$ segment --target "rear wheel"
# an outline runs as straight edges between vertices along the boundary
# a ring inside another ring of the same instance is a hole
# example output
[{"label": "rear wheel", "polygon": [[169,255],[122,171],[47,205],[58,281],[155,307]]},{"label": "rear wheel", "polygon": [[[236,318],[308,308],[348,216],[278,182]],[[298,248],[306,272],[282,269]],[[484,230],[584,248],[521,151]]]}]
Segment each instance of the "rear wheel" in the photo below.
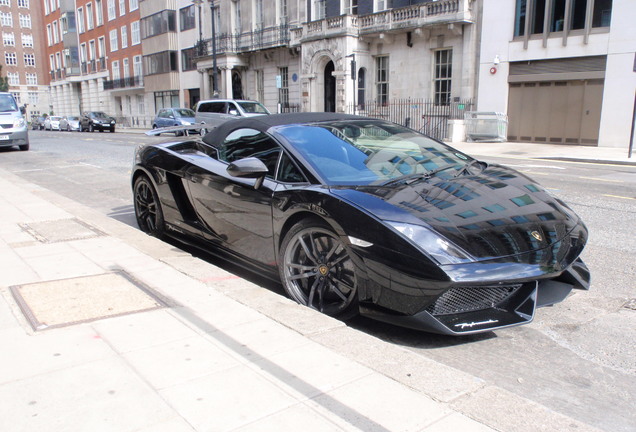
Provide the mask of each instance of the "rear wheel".
[{"label": "rear wheel", "polygon": [[88,130],[89,132],[93,132],[94,131],[94,127],[92,123],[91,122],[88,126]]},{"label": "rear wheel", "polygon": [[279,269],[282,283],[285,290],[292,299],[299,303],[310,307],[328,315],[343,319],[348,319],[358,314],[357,281],[354,264],[347,248],[327,224],[317,219],[305,219],[292,227],[285,237],[280,250]]},{"label": "rear wheel", "polygon": [[163,236],[165,228],[163,214],[156,190],[147,176],[142,176],[138,177],[134,184],[134,206],[137,223],[140,229],[144,232],[159,238]]}]

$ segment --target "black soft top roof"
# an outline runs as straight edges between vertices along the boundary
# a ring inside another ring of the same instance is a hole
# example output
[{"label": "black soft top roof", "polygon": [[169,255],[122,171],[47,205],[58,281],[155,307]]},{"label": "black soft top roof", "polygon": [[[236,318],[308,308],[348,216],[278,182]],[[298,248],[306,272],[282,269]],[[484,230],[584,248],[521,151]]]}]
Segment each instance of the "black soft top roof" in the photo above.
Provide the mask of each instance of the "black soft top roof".
[{"label": "black soft top roof", "polygon": [[245,128],[250,128],[264,132],[275,126],[297,124],[303,124],[330,121],[370,119],[367,117],[337,113],[323,113],[305,112],[303,113],[275,114],[234,119],[223,123],[215,128],[203,137],[203,141],[207,144],[214,146],[219,145],[225,136],[236,129]]}]

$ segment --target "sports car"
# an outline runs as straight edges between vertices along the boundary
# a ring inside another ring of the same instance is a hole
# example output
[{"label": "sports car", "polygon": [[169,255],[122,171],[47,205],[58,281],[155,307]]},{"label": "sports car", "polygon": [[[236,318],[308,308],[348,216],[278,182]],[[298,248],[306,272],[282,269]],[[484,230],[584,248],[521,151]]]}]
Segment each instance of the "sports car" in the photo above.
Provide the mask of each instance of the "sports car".
[{"label": "sports car", "polygon": [[504,166],[483,162],[415,131],[387,121],[334,113],[295,113],[231,120],[203,135],[138,147],[131,176],[135,213],[140,229],[156,237],[170,236],[229,257],[259,273],[279,278],[289,298],[336,318],[347,319],[359,314],[410,328],[451,335],[464,335],[529,323],[534,317],[536,308],[561,302],[574,289],[589,289],[590,273],[579,257],[589,236],[584,223],[568,206],[525,175]]}]

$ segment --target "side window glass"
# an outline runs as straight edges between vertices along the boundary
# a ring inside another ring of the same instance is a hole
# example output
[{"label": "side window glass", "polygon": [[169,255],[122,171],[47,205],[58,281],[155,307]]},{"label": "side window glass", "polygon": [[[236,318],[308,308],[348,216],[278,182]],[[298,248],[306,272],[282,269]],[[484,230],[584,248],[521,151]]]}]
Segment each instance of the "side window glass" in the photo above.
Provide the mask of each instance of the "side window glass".
[{"label": "side window glass", "polygon": [[286,183],[301,183],[307,181],[304,176],[301,172],[296,166],[291,159],[287,154],[283,152],[281,158],[277,179],[278,181]]},{"label": "side window glass", "polygon": [[221,146],[219,159],[226,162],[230,163],[240,159],[251,157],[255,157],[261,160],[268,168],[268,177],[273,178],[281,148],[271,137],[264,133],[253,129],[243,128],[230,133],[226,138]]}]

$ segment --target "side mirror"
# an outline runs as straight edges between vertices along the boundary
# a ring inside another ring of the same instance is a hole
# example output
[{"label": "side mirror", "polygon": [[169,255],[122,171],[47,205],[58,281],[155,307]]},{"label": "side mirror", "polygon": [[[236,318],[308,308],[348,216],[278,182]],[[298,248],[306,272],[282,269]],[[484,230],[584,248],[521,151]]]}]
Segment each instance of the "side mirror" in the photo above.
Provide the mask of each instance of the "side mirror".
[{"label": "side mirror", "polygon": [[235,109],[230,109],[229,112],[230,115],[237,116],[239,115],[238,111]]},{"label": "side mirror", "polygon": [[266,175],[269,171],[263,162],[257,158],[251,157],[249,158],[241,159],[231,163],[227,168],[227,173],[234,177],[249,178],[257,179],[254,188],[256,189],[260,188]]}]

